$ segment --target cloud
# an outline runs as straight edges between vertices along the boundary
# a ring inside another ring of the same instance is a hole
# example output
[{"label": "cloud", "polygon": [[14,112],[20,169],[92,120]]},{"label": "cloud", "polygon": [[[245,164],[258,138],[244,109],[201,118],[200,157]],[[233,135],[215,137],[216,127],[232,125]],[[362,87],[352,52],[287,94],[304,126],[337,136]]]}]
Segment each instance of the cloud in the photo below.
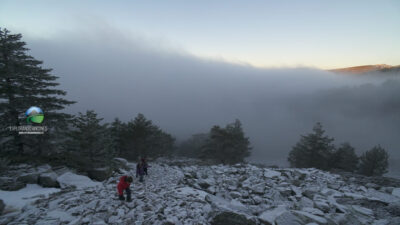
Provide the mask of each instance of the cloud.
[{"label": "cloud", "polygon": [[400,129],[400,86],[399,79],[380,75],[369,77],[358,77],[338,75],[325,71],[307,68],[294,68],[264,69],[195,57],[182,50],[174,51],[167,46],[153,45],[156,41],[143,38],[109,27],[81,33],[69,33],[62,37],[51,40],[26,40],[33,56],[44,61],[46,67],[54,68],[54,73],[60,77],[61,87],[68,92],[68,98],[79,102],[66,110],[73,113],[90,109],[94,109],[109,122],[116,117],[126,121],[132,119],[140,112],[160,126],[180,139],[186,138],[195,133],[206,132],[215,124],[224,125],[237,118],[241,120],[253,146],[252,160],[270,163],[285,164],[287,155],[291,148],[299,139],[300,135],[310,132],[314,123],[321,121],[329,135],[335,137],[337,142],[349,141],[361,152],[379,144],[388,149],[393,157],[400,157],[396,150],[400,148],[398,136]]}]

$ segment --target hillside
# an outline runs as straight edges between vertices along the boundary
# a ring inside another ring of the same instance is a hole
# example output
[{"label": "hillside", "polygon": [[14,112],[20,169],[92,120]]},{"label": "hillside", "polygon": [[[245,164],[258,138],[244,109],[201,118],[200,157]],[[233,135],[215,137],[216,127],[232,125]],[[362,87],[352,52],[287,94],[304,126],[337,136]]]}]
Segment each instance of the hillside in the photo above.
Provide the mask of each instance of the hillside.
[{"label": "hillside", "polygon": [[400,66],[394,66],[383,64],[378,64],[374,65],[368,65],[358,66],[343,68],[333,69],[329,70],[329,71],[337,73],[350,74],[364,74],[374,72],[385,72],[389,73],[396,72],[400,72]]},{"label": "hillside", "polygon": [[[244,224],[274,224],[281,225],[314,224],[400,224],[400,187],[399,182],[377,184],[362,182],[364,178],[334,174],[314,169],[280,169],[262,168],[247,164],[206,166],[192,161],[160,159],[150,164],[149,176],[145,178],[145,183],[139,183],[136,178],[132,184],[133,202],[121,202],[116,195],[116,183],[122,174],[134,174],[134,164],[127,162],[127,170],[122,170],[103,182],[92,182],[85,177],[66,172],[57,178],[61,186],[58,191],[45,195],[32,196],[38,200],[32,204],[22,207],[21,211],[10,210],[0,217],[0,224],[158,224],[162,225],[183,224],[211,224],[215,225]],[[6,194],[11,195],[18,192],[1,191],[0,198]],[[27,167],[14,168],[26,175]]]}]

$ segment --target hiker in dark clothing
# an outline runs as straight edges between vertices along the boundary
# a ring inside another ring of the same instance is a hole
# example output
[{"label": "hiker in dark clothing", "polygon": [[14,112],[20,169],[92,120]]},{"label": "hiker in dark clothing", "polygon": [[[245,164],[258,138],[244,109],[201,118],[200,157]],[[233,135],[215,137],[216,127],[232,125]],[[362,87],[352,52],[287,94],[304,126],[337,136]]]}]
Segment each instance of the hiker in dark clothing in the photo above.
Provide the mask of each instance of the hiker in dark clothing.
[{"label": "hiker in dark clothing", "polygon": [[122,176],[117,186],[119,197],[120,200],[125,200],[124,196],[123,195],[123,191],[125,190],[127,196],[126,200],[129,202],[132,201],[131,196],[130,184],[132,183],[133,179],[131,176]]},{"label": "hiker in dark clothing", "polygon": [[142,158],[141,161],[143,165],[144,175],[148,175],[148,167],[149,167],[146,161],[146,158]]},{"label": "hiker in dark clothing", "polygon": [[139,181],[141,182],[145,181],[143,179],[144,173],[145,175],[144,171],[144,167],[145,169],[144,165],[142,161],[141,161],[137,164],[136,169],[136,177],[140,176],[139,177]]}]

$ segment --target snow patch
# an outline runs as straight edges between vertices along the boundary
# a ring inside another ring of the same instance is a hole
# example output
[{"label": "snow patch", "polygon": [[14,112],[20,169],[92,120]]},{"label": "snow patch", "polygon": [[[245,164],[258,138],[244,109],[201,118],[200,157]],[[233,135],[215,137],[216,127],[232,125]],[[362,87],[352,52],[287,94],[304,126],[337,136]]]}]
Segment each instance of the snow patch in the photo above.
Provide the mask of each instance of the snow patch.
[{"label": "snow patch", "polygon": [[61,190],[57,188],[44,188],[36,184],[27,184],[27,186],[26,187],[16,191],[6,191],[0,190],[0,199],[2,199],[6,205],[7,209],[9,207],[13,208],[20,209],[25,205],[35,201],[36,200],[43,197],[48,197],[48,195],[52,193],[58,192]]},{"label": "snow patch", "polygon": [[101,183],[92,181],[91,179],[85,176],[75,174],[70,172],[67,172],[57,178],[57,180],[62,188],[70,187],[73,186],[77,188],[78,189],[90,187],[95,187],[101,185]]}]

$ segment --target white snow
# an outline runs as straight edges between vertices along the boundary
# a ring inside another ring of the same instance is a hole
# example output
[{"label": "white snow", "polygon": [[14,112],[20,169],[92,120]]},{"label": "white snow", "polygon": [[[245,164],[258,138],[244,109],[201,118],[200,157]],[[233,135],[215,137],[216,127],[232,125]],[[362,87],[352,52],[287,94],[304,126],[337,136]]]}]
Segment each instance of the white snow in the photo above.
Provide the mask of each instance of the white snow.
[{"label": "white snow", "polygon": [[17,209],[21,209],[24,205],[32,202],[42,197],[46,197],[50,194],[53,193],[58,192],[61,190],[57,188],[44,188],[36,184],[27,184],[27,186],[26,187],[16,191],[6,191],[0,190],[0,199],[2,199],[6,205],[7,209],[9,207]]},{"label": "white snow", "polygon": [[67,172],[57,178],[57,180],[62,188],[64,188],[74,186],[79,189],[82,188],[99,186],[102,183],[92,181],[91,179],[85,176],[75,174],[71,172]]}]

